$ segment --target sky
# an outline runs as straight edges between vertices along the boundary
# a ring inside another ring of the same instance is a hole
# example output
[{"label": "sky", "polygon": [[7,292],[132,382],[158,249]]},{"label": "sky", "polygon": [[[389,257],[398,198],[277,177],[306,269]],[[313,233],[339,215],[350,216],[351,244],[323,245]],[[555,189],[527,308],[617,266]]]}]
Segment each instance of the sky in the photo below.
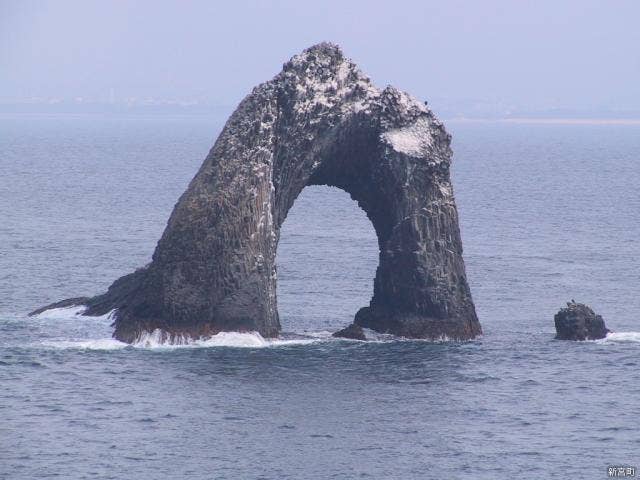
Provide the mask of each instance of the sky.
[{"label": "sky", "polygon": [[0,0],[0,101],[9,102],[32,97],[123,101],[128,98],[193,100],[226,106],[236,105],[253,86],[274,76],[291,56],[322,40],[336,42],[380,87],[391,84],[442,108],[470,109],[475,105],[501,108],[532,109],[565,108],[597,112],[604,109],[640,110],[640,0],[536,0],[345,1],[189,1]]}]

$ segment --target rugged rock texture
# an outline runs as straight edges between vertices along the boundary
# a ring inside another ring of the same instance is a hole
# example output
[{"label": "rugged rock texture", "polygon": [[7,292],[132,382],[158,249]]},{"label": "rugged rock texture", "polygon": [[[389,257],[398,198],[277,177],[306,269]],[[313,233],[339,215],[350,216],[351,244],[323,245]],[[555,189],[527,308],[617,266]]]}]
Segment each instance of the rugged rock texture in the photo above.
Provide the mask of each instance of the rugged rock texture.
[{"label": "rugged rock texture", "polygon": [[345,189],[367,214],[377,232],[380,254],[372,301],[355,316],[357,325],[409,337],[469,339],[481,333],[465,274],[456,207],[450,180],[450,136],[425,104],[390,86],[380,91],[335,45],[322,43],[292,58],[275,78],[254,88],[232,115],[200,169],[176,205],[148,267],[117,280],[104,295],[89,300],[86,314],[95,315],[116,308],[115,338],[132,343],[142,332],[160,328],[171,334],[208,335],[227,330],[254,330],[269,338],[281,331],[276,303],[276,250],[281,225],[299,193],[306,185],[330,185]]},{"label": "rugged rock texture", "polygon": [[573,302],[567,302],[567,307],[560,310],[554,317],[556,331],[557,333],[556,338],[563,340],[590,340],[604,338],[610,332],[606,327],[603,318],[586,305]]},{"label": "rugged rock texture", "polygon": [[333,337],[340,338],[352,339],[357,340],[366,340],[366,337],[364,333],[363,328],[358,325],[354,324],[350,324],[349,326],[332,334]]}]

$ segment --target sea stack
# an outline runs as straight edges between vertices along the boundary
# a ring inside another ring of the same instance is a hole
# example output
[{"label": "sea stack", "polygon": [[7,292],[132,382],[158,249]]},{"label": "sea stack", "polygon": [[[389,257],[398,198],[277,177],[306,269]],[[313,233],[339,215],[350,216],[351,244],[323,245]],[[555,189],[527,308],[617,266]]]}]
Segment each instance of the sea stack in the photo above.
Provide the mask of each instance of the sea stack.
[{"label": "sea stack", "polygon": [[556,339],[581,341],[582,340],[591,340],[605,338],[610,331],[606,328],[603,318],[595,313],[591,308],[584,304],[578,303],[573,301],[567,303],[567,307],[560,310],[554,317],[556,332],[557,332]]},{"label": "sea stack", "polygon": [[149,265],[115,281],[105,294],[87,300],[85,315],[99,315],[114,310],[115,338],[134,343],[143,333],[161,329],[170,336],[206,337],[222,331],[256,331],[268,338],[280,333],[276,291],[276,250],[282,225],[298,194],[308,185],[330,185],[346,190],[366,213],[377,234],[380,253],[372,300],[355,315],[355,324],[378,331],[415,338],[467,340],[482,333],[465,274],[457,211],[450,179],[451,137],[425,104],[394,87],[378,89],[336,45],[322,42],[293,57],[273,79],[254,88],[231,116],[203,164],[176,205]]}]

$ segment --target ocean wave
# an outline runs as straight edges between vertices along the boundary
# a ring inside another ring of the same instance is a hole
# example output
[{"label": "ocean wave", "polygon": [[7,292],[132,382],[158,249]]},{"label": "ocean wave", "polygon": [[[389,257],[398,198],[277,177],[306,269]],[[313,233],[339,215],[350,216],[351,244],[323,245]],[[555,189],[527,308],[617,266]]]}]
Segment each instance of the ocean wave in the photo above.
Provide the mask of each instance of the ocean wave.
[{"label": "ocean wave", "polygon": [[193,339],[185,336],[172,336],[158,329],[152,332],[148,332],[142,335],[132,346],[136,348],[158,349],[193,348],[227,347],[244,348],[259,348],[292,345],[298,345],[314,343],[322,340],[322,337],[300,338],[287,339],[285,338],[265,338],[257,332],[221,332],[210,337]]},{"label": "ocean wave", "polygon": [[[87,308],[85,305],[78,305],[76,306],[48,309],[34,316],[34,318],[57,320],[72,320],[83,314]],[[91,320],[111,320],[116,309],[114,309],[101,316],[85,316],[84,319]]]},{"label": "ocean wave", "polygon": [[97,350],[120,350],[126,348],[153,350],[170,350],[190,348],[208,348],[221,347],[244,348],[262,348],[295,345],[303,345],[323,341],[324,337],[319,336],[308,338],[300,338],[288,339],[284,338],[272,339],[266,339],[256,332],[241,333],[237,332],[222,332],[211,337],[194,339],[181,336],[170,336],[159,330],[143,334],[134,344],[128,344],[112,338],[61,340],[49,340],[41,342],[37,346],[56,349]]},{"label": "ocean wave", "polygon": [[37,345],[47,348],[58,349],[96,350],[119,350],[128,347],[129,345],[112,338],[102,338],[98,339],[76,340],[56,340],[44,341]]},{"label": "ocean wave", "polygon": [[596,340],[597,343],[621,343],[636,342],[640,342],[640,332],[631,331],[627,332],[612,332],[608,334],[604,339]]},{"label": "ocean wave", "polygon": [[82,314],[86,310],[87,306],[82,305],[68,307],[56,308],[45,310],[34,316],[35,318],[56,319],[71,319]]},{"label": "ocean wave", "polygon": [[[82,316],[87,307],[84,306],[67,307],[51,309],[34,316],[40,324],[43,320],[54,332],[52,338],[35,344],[35,346],[58,349],[99,350],[120,350],[128,347],[140,349],[166,349],[228,347],[243,348],[261,348],[313,343],[331,338],[330,332],[318,332],[301,335],[292,334],[284,335],[279,338],[265,338],[257,332],[222,332],[207,338],[195,338],[179,335],[171,335],[159,329],[142,334],[132,345],[113,339],[110,335],[113,331],[111,323],[114,310],[98,317]],[[86,329],[81,334],[81,329]]]},{"label": "ocean wave", "polygon": [[[333,337],[331,331],[324,331],[297,333],[283,333],[279,338],[264,338],[259,332],[222,332],[210,337],[193,338],[189,336],[172,334],[159,329],[144,333],[132,344],[121,342],[111,337],[113,330],[111,324],[114,311],[98,317],[81,316],[87,308],[83,306],[74,306],[47,310],[35,316],[40,322],[44,321],[50,337],[33,346],[58,349],[97,350],[119,350],[127,348],[154,350],[171,350],[187,348],[210,348],[221,347],[244,348],[268,348],[335,341],[360,343],[360,341]],[[445,337],[433,340],[421,340],[401,338],[388,334],[383,334],[364,328],[365,335],[368,343],[390,343],[402,341],[438,343],[447,343],[452,341]]]}]

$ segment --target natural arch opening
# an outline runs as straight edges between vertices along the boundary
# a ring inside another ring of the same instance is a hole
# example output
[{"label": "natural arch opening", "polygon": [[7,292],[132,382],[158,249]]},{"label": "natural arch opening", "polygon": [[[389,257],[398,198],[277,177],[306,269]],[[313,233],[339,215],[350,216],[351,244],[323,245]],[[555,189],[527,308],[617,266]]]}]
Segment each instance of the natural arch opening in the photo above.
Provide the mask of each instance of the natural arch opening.
[{"label": "natural arch opening", "polygon": [[358,310],[362,307],[368,305],[373,293],[373,284],[379,257],[378,241],[373,226],[365,213],[345,191],[334,187],[322,186],[310,186],[304,188],[289,211],[281,229],[276,258],[278,276],[277,285],[277,298],[279,317],[284,332],[333,331],[350,323]]}]

